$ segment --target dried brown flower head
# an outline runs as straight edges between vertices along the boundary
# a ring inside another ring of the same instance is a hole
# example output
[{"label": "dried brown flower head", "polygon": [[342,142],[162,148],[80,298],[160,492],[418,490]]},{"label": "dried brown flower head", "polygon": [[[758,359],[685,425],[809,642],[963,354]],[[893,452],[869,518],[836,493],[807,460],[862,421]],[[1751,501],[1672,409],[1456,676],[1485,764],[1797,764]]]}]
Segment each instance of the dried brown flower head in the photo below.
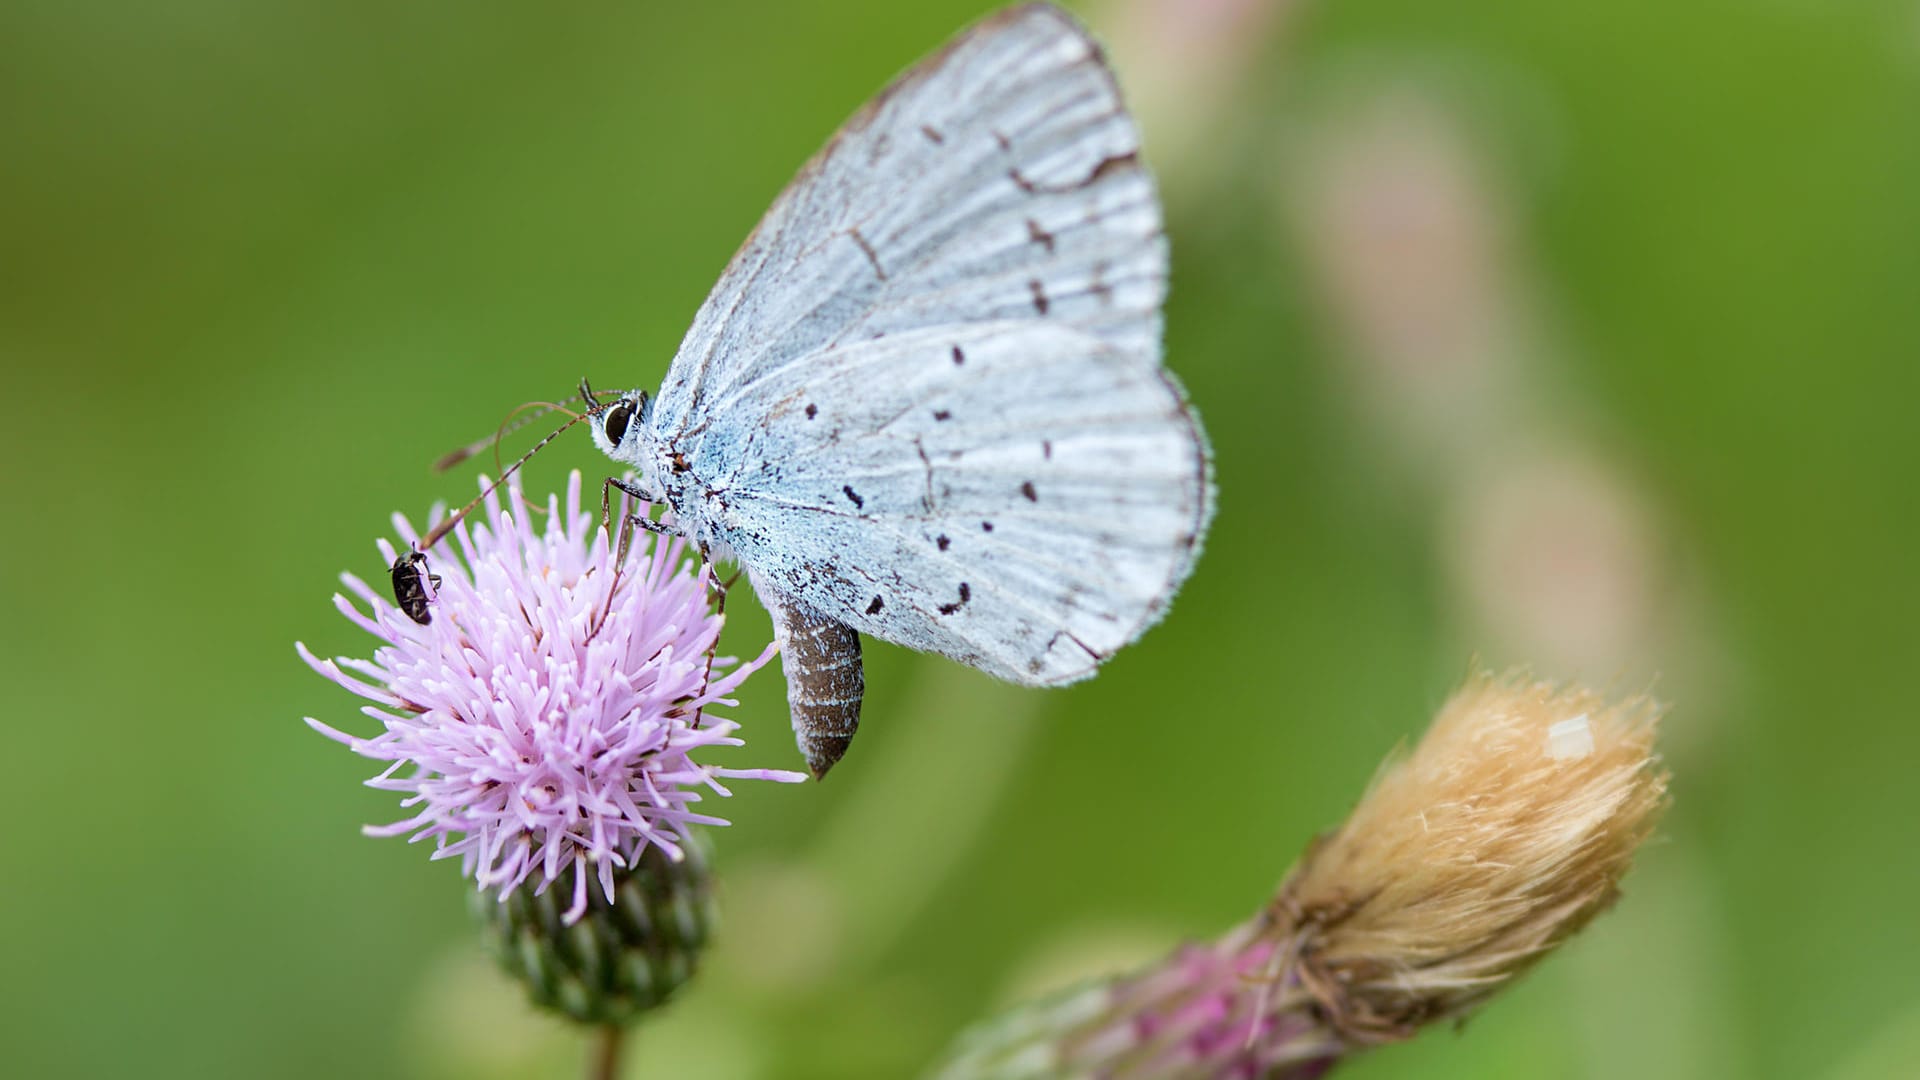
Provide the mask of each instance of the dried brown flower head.
[{"label": "dried brown flower head", "polygon": [[1666,804],[1668,777],[1652,747],[1661,707],[1644,695],[1611,704],[1593,691],[1480,672],[1451,697],[1413,752],[1389,760],[1343,826],[1314,843],[1260,914],[1208,946],[1186,946],[1155,967],[1025,1006],[964,1036],[938,1075],[950,1079],[1092,1076],[1119,1078],[1316,1077],[1357,1049],[1410,1037],[1426,1023],[1466,1015],[1615,901],[1620,880]]},{"label": "dried brown flower head", "polygon": [[1662,707],[1644,695],[1611,704],[1591,690],[1479,672],[1451,697],[1414,751],[1388,763],[1342,827],[1314,845],[1284,883],[1272,910],[1273,932],[1290,937],[1304,986],[1315,992],[1341,1034],[1356,1040],[1395,1039],[1431,1019],[1461,1016],[1614,903],[1619,881],[1665,805],[1668,776],[1653,753],[1654,733]]}]

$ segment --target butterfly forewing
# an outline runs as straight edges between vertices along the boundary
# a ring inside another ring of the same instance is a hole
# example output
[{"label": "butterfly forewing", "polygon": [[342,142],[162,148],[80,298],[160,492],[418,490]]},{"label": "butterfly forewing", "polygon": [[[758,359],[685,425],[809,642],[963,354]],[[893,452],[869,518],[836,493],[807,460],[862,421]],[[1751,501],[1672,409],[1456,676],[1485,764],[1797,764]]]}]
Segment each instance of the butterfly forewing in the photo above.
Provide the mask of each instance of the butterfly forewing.
[{"label": "butterfly forewing", "polygon": [[652,427],[659,436],[698,451],[706,421],[763,397],[756,384],[790,364],[810,365],[831,349],[904,330],[1016,319],[1043,319],[1080,329],[1121,350],[1158,357],[1166,259],[1157,196],[1138,155],[1138,136],[1097,45],[1058,9],[1032,4],[991,17],[903,75],[844,126],[778,198],[695,317],[656,401]]}]

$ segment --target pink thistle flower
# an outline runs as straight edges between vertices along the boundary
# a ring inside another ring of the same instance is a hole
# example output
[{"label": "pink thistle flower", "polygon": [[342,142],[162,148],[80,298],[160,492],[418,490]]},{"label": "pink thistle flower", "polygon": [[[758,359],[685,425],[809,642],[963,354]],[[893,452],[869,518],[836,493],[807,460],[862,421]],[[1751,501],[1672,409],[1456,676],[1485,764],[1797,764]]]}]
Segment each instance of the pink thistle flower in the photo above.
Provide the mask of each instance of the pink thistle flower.
[{"label": "pink thistle flower", "polygon": [[[369,739],[351,736],[309,717],[307,724],[363,756],[392,764],[366,784],[402,794],[411,816],[364,833],[435,841],[434,859],[460,857],[463,873],[504,900],[531,877],[537,895],[572,868],[571,923],[587,910],[590,874],[611,902],[616,871],[630,869],[650,846],[677,862],[694,825],[726,825],[727,821],[695,810],[705,791],[728,796],[723,778],[803,781],[802,773],[765,769],[732,769],[694,762],[693,755],[709,747],[742,745],[735,723],[708,713],[773,656],[772,644],[749,663],[713,656],[724,617],[709,606],[710,567],[694,572],[684,544],[637,533],[622,566],[599,521],[580,507],[581,475],[570,476],[564,508],[550,495],[543,531],[488,496],[484,523],[453,530],[461,558],[434,558],[430,624],[417,624],[383,593],[349,572],[341,580],[367,609],[336,593],[335,607],[382,642],[371,658],[322,660],[298,642],[298,652],[315,671],[372,703],[361,708],[386,729]],[[409,521],[395,514],[395,531],[410,546],[420,538]],[[381,539],[382,558],[393,561],[397,550]]]}]

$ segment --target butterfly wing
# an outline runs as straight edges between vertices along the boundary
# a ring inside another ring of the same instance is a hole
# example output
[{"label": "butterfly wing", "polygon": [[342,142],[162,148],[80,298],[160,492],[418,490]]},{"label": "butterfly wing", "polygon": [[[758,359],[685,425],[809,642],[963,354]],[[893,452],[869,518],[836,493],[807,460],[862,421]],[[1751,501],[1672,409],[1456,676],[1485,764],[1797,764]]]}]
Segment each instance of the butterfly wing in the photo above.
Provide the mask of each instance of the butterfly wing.
[{"label": "butterfly wing", "polygon": [[1058,684],[1078,679],[1156,620],[1187,573],[1208,520],[1211,494],[1205,441],[1174,380],[1158,365],[1167,258],[1157,194],[1138,156],[1139,139],[1099,48],[1067,14],[1036,3],[992,15],[898,78],[842,128],[776,200],[698,313],[652,406],[650,436],[700,477],[701,498],[675,511],[712,526],[746,565],[758,593],[804,603],[812,614],[916,649],[939,652],[1021,684]]},{"label": "butterfly wing", "polygon": [[902,75],[843,126],[782,193],[735,257],[694,319],[653,405],[652,432],[689,455],[698,452],[713,419],[767,400],[765,382],[837,348],[915,328],[1040,318],[1082,331],[1117,351],[1152,359],[1158,355],[1167,260],[1157,195],[1138,157],[1139,139],[1098,46],[1070,16],[1049,5],[1033,3],[990,16]]},{"label": "butterfly wing", "polygon": [[720,435],[736,442],[735,469],[713,481],[708,505],[759,589],[804,598],[812,608],[865,634],[952,657],[1016,683],[1050,685],[1078,680],[1158,618],[1188,572],[1211,510],[1205,441],[1175,382],[1152,358],[1056,322],[1026,319],[903,332],[842,347],[764,380],[772,407]]}]

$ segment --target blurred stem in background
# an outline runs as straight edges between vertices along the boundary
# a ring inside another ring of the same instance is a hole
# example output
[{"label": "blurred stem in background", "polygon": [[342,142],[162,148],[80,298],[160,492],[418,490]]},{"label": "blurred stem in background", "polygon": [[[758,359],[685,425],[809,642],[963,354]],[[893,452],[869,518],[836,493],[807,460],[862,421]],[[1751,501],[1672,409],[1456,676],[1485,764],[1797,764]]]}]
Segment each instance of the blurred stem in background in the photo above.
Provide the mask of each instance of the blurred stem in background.
[{"label": "blurred stem in background", "polygon": [[1309,91],[1286,146],[1281,197],[1291,229],[1283,241],[1301,255],[1325,302],[1338,377],[1357,408],[1361,454],[1383,449],[1387,473],[1429,516],[1456,634],[1474,649],[1529,658],[1544,669],[1589,678],[1672,676],[1699,657],[1701,606],[1676,562],[1658,501],[1600,435],[1608,420],[1574,404],[1591,397],[1565,385],[1571,368],[1552,310],[1552,284],[1529,265],[1518,177],[1505,175],[1490,128],[1507,119],[1473,107],[1475,98],[1527,102],[1524,87],[1488,92],[1458,72],[1466,65],[1413,57],[1386,64],[1378,59],[1337,72]]},{"label": "blurred stem in background", "polygon": [[621,1075],[622,1052],[627,1040],[626,1028],[609,1024],[599,1029],[591,1052],[592,1056],[588,1067],[587,1080],[614,1080]]},{"label": "blurred stem in background", "polygon": [[1023,1006],[965,1036],[938,1075],[943,1080],[1038,1080],[1051,1077],[1186,1078],[1262,1077],[1277,1080],[1317,1077],[1358,1050],[1410,1038],[1425,1026],[1465,1017],[1613,904],[1620,880],[1666,805],[1667,774],[1652,750],[1660,707],[1644,696],[1610,704],[1592,691],[1479,673],[1451,698],[1413,754],[1388,764],[1340,830],[1313,843],[1270,903],[1254,918],[1210,945],[1184,948],[1156,967]]}]

